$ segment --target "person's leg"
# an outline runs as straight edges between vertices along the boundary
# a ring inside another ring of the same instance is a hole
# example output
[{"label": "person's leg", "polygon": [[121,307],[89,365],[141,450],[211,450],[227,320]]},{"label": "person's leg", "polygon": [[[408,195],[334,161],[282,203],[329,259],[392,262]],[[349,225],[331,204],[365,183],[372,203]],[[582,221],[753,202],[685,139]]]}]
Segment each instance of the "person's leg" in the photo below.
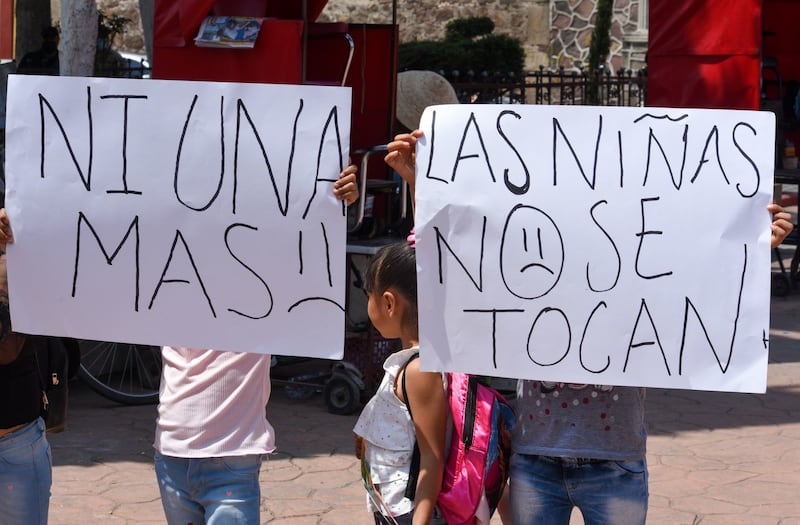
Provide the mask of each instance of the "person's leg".
[{"label": "person's leg", "polygon": [[259,473],[261,465],[261,455],[246,455],[204,459],[198,475],[202,476],[202,481],[198,480],[198,485],[203,487],[198,499],[205,509],[206,525],[251,524],[260,524],[260,496]]},{"label": "person's leg", "polygon": [[500,518],[502,525],[511,525],[512,521],[511,515],[510,500],[509,493],[511,492],[507,484],[497,505],[496,512]]},{"label": "person's leg", "polygon": [[205,521],[205,513],[203,507],[193,498],[194,490],[190,476],[190,468],[195,460],[166,456],[156,453],[155,458],[155,469],[161,496],[162,504],[168,525],[185,525],[189,523],[196,525],[203,525]]},{"label": "person's leg", "polygon": [[568,525],[573,505],[565,488],[561,463],[546,457],[513,453],[510,460],[510,478],[509,491],[512,523],[516,525]]},{"label": "person's leg", "polygon": [[648,473],[645,459],[639,461],[608,461],[577,466],[569,477],[570,494],[583,515],[585,525],[596,525],[612,523],[616,525],[645,525],[648,505]]},{"label": "person's leg", "polygon": [[48,511],[52,476],[50,447],[45,436],[45,424],[40,418],[18,430],[0,438],[0,521],[5,525],[45,525],[48,520]]}]

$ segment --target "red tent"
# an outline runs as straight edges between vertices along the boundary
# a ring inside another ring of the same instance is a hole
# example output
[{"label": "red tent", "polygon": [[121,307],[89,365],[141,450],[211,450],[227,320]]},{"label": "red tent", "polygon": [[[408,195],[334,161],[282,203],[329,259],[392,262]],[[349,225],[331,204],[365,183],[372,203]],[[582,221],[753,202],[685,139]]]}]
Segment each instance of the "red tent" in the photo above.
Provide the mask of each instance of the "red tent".
[{"label": "red tent", "polygon": [[800,18],[800,0],[687,0],[680,2],[669,0],[650,0],[648,60],[648,105],[653,106],[768,110],[776,113],[778,127],[776,135],[779,169],[784,139],[800,145],[800,125],[793,109],[800,77],[800,45],[797,38],[797,25]]},{"label": "red tent", "polygon": [[760,101],[760,70],[762,30],[760,21],[762,0],[690,0],[678,2],[670,0],[650,0],[650,12],[648,54],[648,106],[704,107],[758,109]]},{"label": "red tent", "polygon": [[667,0],[650,0],[648,59],[648,105],[657,106],[745,109],[776,109],[784,116],[784,105],[793,95],[800,78],[800,46],[797,39],[797,25],[800,18],[800,0],[689,0],[678,2]]}]

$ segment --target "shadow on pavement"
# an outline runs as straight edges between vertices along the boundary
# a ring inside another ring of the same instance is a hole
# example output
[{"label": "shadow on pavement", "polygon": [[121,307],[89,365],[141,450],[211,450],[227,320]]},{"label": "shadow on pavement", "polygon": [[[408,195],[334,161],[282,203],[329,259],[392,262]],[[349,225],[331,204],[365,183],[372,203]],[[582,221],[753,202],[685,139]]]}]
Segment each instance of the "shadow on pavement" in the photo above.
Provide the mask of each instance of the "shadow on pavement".
[{"label": "shadow on pavement", "polygon": [[[66,432],[47,435],[53,450],[53,465],[58,466],[62,465],[89,466],[99,463],[126,461],[152,463],[153,453],[152,445],[155,426],[156,406],[123,406],[104,398],[79,381],[73,381],[70,385],[70,397]],[[288,458],[307,457],[340,453],[353,454],[352,430],[358,414],[343,416],[327,413],[321,393],[304,400],[289,399],[282,388],[274,387],[266,416],[275,429],[277,450],[269,461],[280,461]]]},{"label": "shadow on pavement", "polygon": [[[795,292],[786,297],[772,299],[772,309],[769,377],[767,394],[748,394],[648,388],[646,420],[649,434],[666,435],[687,431],[782,425],[800,422],[800,292]],[[152,446],[156,413],[156,406],[123,406],[104,398],[79,381],[73,381],[71,387],[67,430],[63,433],[48,436],[53,448],[53,465],[91,466],[98,463],[124,461],[152,463],[153,451]],[[271,457],[271,462],[342,453],[350,455],[353,449],[352,430],[358,414],[344,416],[329,414],[320,392],[307,399],[290,399],[280,385],[274,385],[267,415],[276,432],[277,453]]]}]

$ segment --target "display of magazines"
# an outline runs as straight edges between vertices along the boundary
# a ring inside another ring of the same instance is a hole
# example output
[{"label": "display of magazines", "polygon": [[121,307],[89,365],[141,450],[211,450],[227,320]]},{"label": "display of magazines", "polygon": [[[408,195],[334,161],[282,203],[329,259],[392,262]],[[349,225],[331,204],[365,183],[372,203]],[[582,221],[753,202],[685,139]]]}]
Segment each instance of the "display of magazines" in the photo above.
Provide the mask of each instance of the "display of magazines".
[{"label": "display of magazines", "polygon": [[201,25],[194,43],[200,47],[245,48],[254,48],[261,26],[262,19],[253,17],[213,16],[205,19]]}]

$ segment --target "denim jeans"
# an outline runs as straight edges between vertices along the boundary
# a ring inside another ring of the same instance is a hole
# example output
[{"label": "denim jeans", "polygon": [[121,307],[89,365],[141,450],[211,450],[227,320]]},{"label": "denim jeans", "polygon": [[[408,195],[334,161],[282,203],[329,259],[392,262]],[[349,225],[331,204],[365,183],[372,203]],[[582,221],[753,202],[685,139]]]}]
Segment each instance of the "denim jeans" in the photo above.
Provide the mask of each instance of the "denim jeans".
[{"label": "denim jeans", "polygon": [[45,525],[48,520],[48,511],[52,476],[50,447],[45,436],[45,425],[41,417],[21,428],[0,438],[0,521],[5,525]]},{"label": "denim jeans", "polygon": [[260,523],[260,487],[258,478],[261,464],[261,455],[232,456],[213,458],[179,458],[155,454],[155,468],[161,495],[162,503],[168,524],[173,525],[201,525],[256,524]]},{"label": "denim jeans", "polygon": [[626,461],[571,459],[513,453],[510,462],[510,498],[513,525],[568,525],[573,507],[580,508],[585,525],[613,524],[618,525],[644,525],[648,507],[648,474],[645,460]]}]

